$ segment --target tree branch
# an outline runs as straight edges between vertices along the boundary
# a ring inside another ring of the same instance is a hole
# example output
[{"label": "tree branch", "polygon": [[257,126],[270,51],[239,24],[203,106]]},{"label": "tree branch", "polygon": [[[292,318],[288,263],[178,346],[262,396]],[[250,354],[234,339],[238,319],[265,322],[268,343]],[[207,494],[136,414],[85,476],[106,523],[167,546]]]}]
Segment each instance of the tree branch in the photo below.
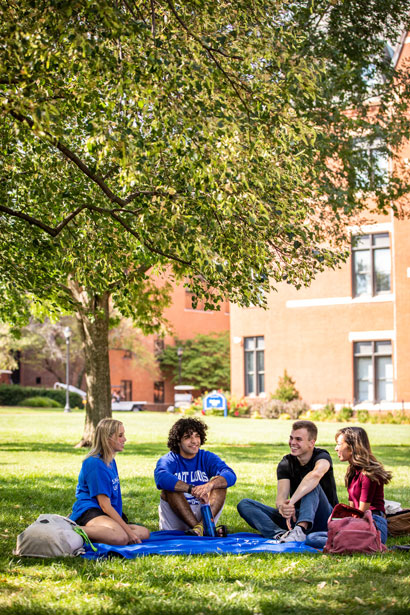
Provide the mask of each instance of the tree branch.
[{"label": "tree branch", "polygon": [[241,56],[231,55],[227,53],[220,49],[214,48],[207,45],[195,34],[188,27],[178,14],[172,1],[173,0],[166,0],[169,7],[171,11],[179,23],[188,34],[193,38],[209,53],[213,52],[218,53],[223,56],[227,58],[241,60],[244,58]]},{"label": "tree branch", "polygon": [[[125,201],[113,193],[108,187],[101,177],[93,173],[86,164],[82,162],[78,156],[72,152],[63,144],[45,131],[45,132],[52,143],[64,156],[70,160],[88,177],[95,183],[97,184],[104,193],[111,201],[123,206],[125,205]],[[14,118],[23,123],[27,123],[33,130],[34,126],[34,121],[30,118],[11,110],[10,113]]]},{"label": "tree branch", "polygon": [[69,216],[63,220],[60,224],[55,227],[52,227],[44,223],[40,220],[22,212],[16,211],[11,209],[6,206],[0,204],[0,210],[14,217],[24,220],[30,224],[38,227],[53,237],[56,237],[67,224],[83,210],[87,208],[87,206],[81,206],[69,214]]}]

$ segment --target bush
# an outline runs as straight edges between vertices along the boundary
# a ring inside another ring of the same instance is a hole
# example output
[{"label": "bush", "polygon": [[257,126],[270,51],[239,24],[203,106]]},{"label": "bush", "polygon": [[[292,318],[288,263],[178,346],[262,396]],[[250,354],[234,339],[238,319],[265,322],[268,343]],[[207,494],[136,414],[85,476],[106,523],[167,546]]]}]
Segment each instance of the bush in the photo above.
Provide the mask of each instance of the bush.
[{"label": "bush", "polygon": [[[2,384],[0,387],[0,406],[17,406],[19,403],[28,398],[39,397],[46,397],[57,401],[61,406],[65,406],[66,391],[64,390],[51,389],[32,387],[24,387],[17,385],[8,385]],[[71,407],[83,408],[82,398],[79,394],[70,392],[69,397]]]},{"label": "bush", "polygon": [[310,410],[308,404],[300,399],[295,399],[285,404],[285,412],[290,415],[290,418],[294,420],[298,419],[301,415],[306,413]]},{"label": "bush", "polygon": [[352,417],[354,413],[353,409],[350,407],[346,406],[341,408],[336,417],[338,421],[343,422],[348,422]]},{"label": "bush", "polygon": [[318,410],[311,411],[310,420],[315,421],[330,421],[335,420],[336,417],[334,404],[328,403],[322,408]]},{"label": "bush", "polygon": [[358,410],[357,415],[357,420],[362,423],[367,423],[369,420],[369,414],[368,410]]},{"label": "bush", "polygon": [[296,389],[294,380],[289,376],[285,369],[283,377],[279,378],[278,385],[273,397],[284,402],[289,402],[300,398],[299,392]]},{"label": "bush", "polygon": [[57,401],[48,397],[44,397],[38,396],[36,397],[25,398],[18,403],[18,406],[34,407],[49,408],[62,408],[63,406]]},{"label": "bush", "polygon": [[290,402],[285,402],[279,399],[273,398],[269,399],[258,399],[252,400],[252,412],[258,412],[262,418],[276,419],[281,418],[283,414],[288,415],[290,419],[295,420],[300,417],[301,414],[308,411],[309,407],[306,403],[299,399],[295,399]]},{"label": "bush", "polygon": [[249,416],[254,407],[243,397],[238,399],[234,396],[228,396],[227,397],[228,415],[238,417],[245,416]]},{"label": "bush", "polygon": [[284,402],[277,399],[272,399],[260,398],[251,401],[252,412],[257,412],[264,418],[273,419],[277,419],[284,410],[285,405]]}]

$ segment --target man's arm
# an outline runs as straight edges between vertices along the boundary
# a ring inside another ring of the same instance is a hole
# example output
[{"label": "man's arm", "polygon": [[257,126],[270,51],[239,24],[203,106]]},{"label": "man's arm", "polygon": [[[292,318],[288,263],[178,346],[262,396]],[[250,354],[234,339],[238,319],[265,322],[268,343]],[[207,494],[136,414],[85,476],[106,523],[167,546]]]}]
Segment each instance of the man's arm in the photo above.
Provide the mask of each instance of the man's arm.
[{"label": "man's arm", "polygon": [[301,482],[289,500],[289,505],[293,506],[304,496],[309,493],[316,488],[324,474],[329,470],[330,466],[330,462],[325,459],[319,459],[316,463],[313,470],[306,475]]},{"label": "man's arm", "polygon": [[195,497],[200,499],[206,501],[210,493],[214,489],[226,489],[228,486],[227,480],[222,476],[217,476],[212,478],[209,482],[197,486],[192,489],[192,493]]},{"label": "man's arm", "polygon": [[276,506],[280,514],[284,516],[281,510],[284,504],[288,501],[290,490],[290,479],[279,479],[277,485],[277,489]]},{"label": "man's arm", "polygon": [[216,484],[213,488],[228,488],[234,485],[236,481],[236,473],[217,455],[208,451],[202,451],[204,468],[205,471],[208,476],[214,478],[211,480],[216,480],[216,477],[223,478],[226,482],[226,486],[221,482]]},{"label": "man's arm", "polygon": [[189,485],[183,481],[179,480],[175,473],[177,470],[177,464],[170,454],[167,454],[160,458],[157,463],[154,473],[154,479],[158,490],[175,491],[173,490],[182,491],[187,491]]}]

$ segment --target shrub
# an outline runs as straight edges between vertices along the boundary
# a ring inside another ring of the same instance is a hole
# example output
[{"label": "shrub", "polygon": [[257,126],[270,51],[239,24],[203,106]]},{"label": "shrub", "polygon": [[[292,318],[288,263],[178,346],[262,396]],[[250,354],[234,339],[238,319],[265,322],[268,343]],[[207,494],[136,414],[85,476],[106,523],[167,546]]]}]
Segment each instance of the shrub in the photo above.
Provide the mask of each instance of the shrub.
[{"label": "shrub", "polygon": [[367,423],[369,420],[369,414],[368,410],[358,410],[357,415],[357,420],[362,423]]},{"label": "shrub", "polygon": [[300,399],[295,399],[285,404],[285,412],[290,415],[290,418],[294,420],[298,419],[301,415],[306,413],[310,410],[308,404]]},{"label": "shrub", "polygon": [[45,408],[60,408],[64,407],[57,401],[48,397],[36,396],[38,397],[32,397],[21,400],[18,404],[18,406],[36,407]]},{"label": "shrub", "polygon": [[354,413],[353,409],[351,407],[345,406],[338,411],[337,417],[336,417],[338,421],[344,422],[348,422],[352,417]]},{"label": "shrub", "polygon": [[279,420],[291,420],[291,416],[287,413],[283,413],[279,416]]},{"label": "shrub", "polygon": [[285,404],[283,401],[276,399],[268,399],[258,399],[252,400],[252,411],[257,412],[264,418],[273,419],[277,419],[285,410]]},{"label": "shrub", "polygon": [[[17,385],[10,385],[2,384],[0,387],[0,406],[17,406],[22,401],[27,398],[34,397],[45,397],[56,400],[61,406],[65,406],[66,391],[64,390],[51,389],[32,387],[24,387]],[[82,398],[78,393],[69,392],[70,406],[82,408],[83,407]]]},{"label": "shrub", "polygon": [[249,416],[253,407],[250,402],[249,402],[243,397],[238,399],[234,396],[227,396],[228,415],[237,417],[244,416]]},{"label": "shrub", "polygon": [[252,400],[252,411],[257,412],[264,418],[274,419],[281,418],[283,414],[287,414],[291,420],[295,420],[300,417],[301,414],[308,411],[309,407],[306,403],[299,399],[295,399],[289,403],[275,398],[269,399],[258,399]]},{"label": "shrub", "polygon": [[289,376],[285,369],[283,377],[279,378],[278,385],[273,397],[284,402],[289,402],[300,398],[299,392],[296,389],[294,380]]},{"label": "shrub", "polygon": [[394,421],[392,421],[396,424],[410,424],[410,415],[408,414],[403,410],[394,413]]},{"label": "shrub", "polygon": [[330,421],[335,420],[336,415],[335,412],[334,404],[328,402],[323,408],[316,410],[311,411],[310,420],[315,421]]}]

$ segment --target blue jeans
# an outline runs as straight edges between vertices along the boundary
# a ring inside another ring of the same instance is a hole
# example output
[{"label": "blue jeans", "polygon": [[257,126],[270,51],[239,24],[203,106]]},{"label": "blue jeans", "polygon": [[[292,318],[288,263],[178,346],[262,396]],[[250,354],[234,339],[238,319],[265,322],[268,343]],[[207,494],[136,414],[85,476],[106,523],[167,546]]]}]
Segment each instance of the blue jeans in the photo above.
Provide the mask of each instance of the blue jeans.
[{"label": "blue jeans", "polygon": [[[256,501],[247,498],[240,501],[237,508],[240,515],[251,527],[255,529],[263,536],[267,538],[274,538],[274,536],[283,530],[287,530],[286,519],[281,515],[277,509],[268,506]],[[327,529],[327,521],[332,511],[332,507],[329,502],[321,486],[319,485],[303,497],[297,504],[296,514],[297,522],[306,521],[309,525],[309,531],[315,532],[322,531]]]},{"label": "blue jeans", "polygon": [[[327,531],[319,531],[317,532],[313,532],[308,535],[306,540],[306,544],[314,548],[323,549],[327,541]],[[386,518],[372,511],[372,515],[374,523],[376,527],[380,532],[381,536],[381,542],[386,545],[387,537],[387,522]]]}]

